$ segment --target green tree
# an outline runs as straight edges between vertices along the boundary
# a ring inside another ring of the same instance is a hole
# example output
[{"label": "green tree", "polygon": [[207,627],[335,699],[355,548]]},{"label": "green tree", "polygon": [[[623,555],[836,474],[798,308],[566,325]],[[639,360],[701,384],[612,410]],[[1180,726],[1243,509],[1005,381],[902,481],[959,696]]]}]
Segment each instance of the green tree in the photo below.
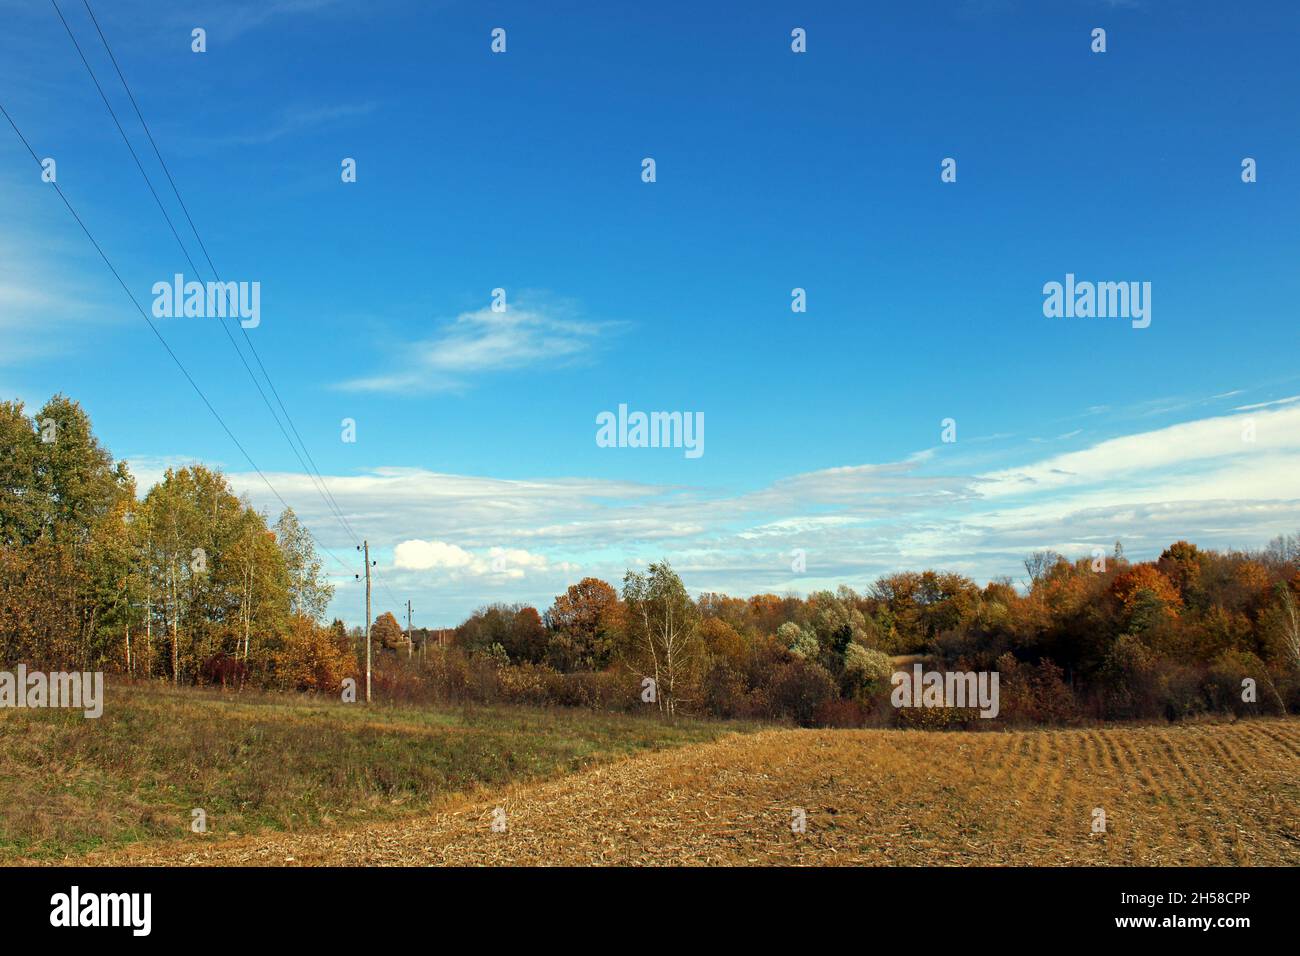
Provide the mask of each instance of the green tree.
[{"label": "green tree", "polygon": [[0,619],[4,620],[0,645],[6,657],[36,663],[89,667],[110,658],[116,626],[130,610],[125,587],[130,561],[124,522],[134,499],[134,484],[124,464],[115,462],[93,434],[91,423],[80,405],[56,394],[30,419],[19,402],[0,402],[0,586]]},{"label": "green tree", "polygon": [[624,661],[637,675],[654,680],[656,702],[662,711],[671,718],[684,700],[702,662],[698,607],[690,598],[678,576],[665,561],[650,564],[646,574],[630,571],[624,577],[623,597],[626,607],[626,630],[623,646]]},{"label": "green tree", "polygon": [[297,614],[303,614],[318,622],[323,619],[336,589],[326,581],[312,535],[299,521],[292,508],[285,508],[275,525],[275,536],[283,555],[289,578],[289,598],[292,611]]},{"label": "green tree", "polygon": [[15,546],[29,544],[39,537],[48,520],[50,502],[49,494],[39,462],[41,456],[39,438],[32,421],[25,413],[23,403],[14,401],[0,402],[0,545]]},{"label": "green tree", "polygon": [[167,671],[175,682],[197,676],[203,662],[218,653],[250,659],[255,638],[274,645],[286,625],[289,612],[289,577],[282,554],[262,517],[234,494],[222,474],[197,465],[177,471],[169,469],[162,481],[148,492],[143,507],[147,528],[150,604],[169,645],[170,659]]}]

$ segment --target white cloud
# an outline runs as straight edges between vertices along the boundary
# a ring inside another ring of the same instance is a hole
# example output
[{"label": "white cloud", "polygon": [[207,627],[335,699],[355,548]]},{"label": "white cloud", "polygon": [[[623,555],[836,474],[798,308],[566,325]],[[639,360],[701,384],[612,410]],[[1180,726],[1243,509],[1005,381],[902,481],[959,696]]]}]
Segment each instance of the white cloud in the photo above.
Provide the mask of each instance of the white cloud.
[{"label": "white cloud", "polygon": [[[978,492],[988,498],[1090,484],[1163,469],[1185,468],[1199,461],[1235,459],[1243,463],[1262,454],[1287,450],[1300,451],[1300,406],[1261,414],[1220,416],[1108,440],[1082,450],[1053,457],[1021,467],[991,472],[978,478]],[[1254,426],[1254,442],[1246,441],[1243,437],[1248,423]]]},{"label": "white cloud", "polygon": [[438,541],[412,539],[399,543],[394,550],[394,568],[413,571],[442,570],[466,576],[494,575],[519,580],[530,573],[548,570],[548,561],[545,556],[532,553],[525,549],[494,546],[488,549],[485,555],[477,555],[456,545]]},{"label": "white cloud", "polygon": [[394,368],[378,374],[345,381],[336,386],[342,390],[376,392],[428,392],[462,387],[468,375],[513,370],[542,365],[551,368],[574,364],[590,358],[602,336],[621,328],[621,323],[578,321],[551,307],[510,304],[505,312],[495,312],[489,307],[460,314],[431,339],[402,345],[395,356]]},{"label": "white cloud", "polygon": [[428,541],[413,539],[399,543],[394,550],[394,566],[400,569],[417,570],[428,570],[436,568],[449,569],[457,569],[471,566],[475,560],[471,554],[458,546],[438,541]]},{"label": "white cloud", "polygon": [[141,497],[155,484],[164,479],[167,470],[178,470],[200,464],[212,470],[223,469],[221,463],[190,456],[180,455],[151,456],[147,455],[128,455],[125,460],[132,475],[136,478],[137,492]]},{"label": "white cloud", "polygon": [[1289,404],[1300,402],[1300,396],[1293,396],[1286,398],[1265,402],[1240,406],[1238,406],[1233,410],[1240,411],[1256,410],[1263,408]]},{"label": "white cloud", "polygon": [[[1018,467],[963,474],[937,472],[958,445],[931,459],[844,466],[784,477],[756,490],[736,492],[591,478],[516,480],[445,474],[410,468],[383,468],[352,476],[327,476],[325,482],[355,527],[364,529],[390,585],[404,595],[419,595],[451,624],[473,607],[496,600],[545,604],[583,573],[618,582],[625,570],[667,556],[692,590],[719,590],[742,595],[765,591],[806,591],[846,583],[862,589],[879,575],[903,568],[944,567],[981,579],[1018,574],[1023,554],[1048,546],[1079,557],[1121,539],[1132,556],[1152,555],[1180,537],[1211,547],[1258,547],[1275,534],[1300,527],[1300,404],[1211,418],[1101,441],[1078,451],[1032,460]],[[323,540],[345,552],[351,549],[304,474],[267,475]],[[234,485],[274,513],[279,507],[256,476],[235,474]],[[790,551],[805,550],[808,573],[792,573]],[[355,586],[345,579],[339,600],[350,608],[356,601]],[[1242,441],[1243,424],[1254,423],[1256,442]]]},{"label": "white cloud", "polygon": [[[70,281],[65,269],[55,268],[49,264],[69,261],[61,255],[62,243],[48,242],[39,234],[23,243],[13,242],[0,235],[0,342],[0,366],[56,357],[74,350],[82,344],[85,336],[69,334],[69,326],[87,324],[101,319],[90,303],[96,296],[78,281]],[[0,189],[9,189],[8,184],[0,183]]]}]

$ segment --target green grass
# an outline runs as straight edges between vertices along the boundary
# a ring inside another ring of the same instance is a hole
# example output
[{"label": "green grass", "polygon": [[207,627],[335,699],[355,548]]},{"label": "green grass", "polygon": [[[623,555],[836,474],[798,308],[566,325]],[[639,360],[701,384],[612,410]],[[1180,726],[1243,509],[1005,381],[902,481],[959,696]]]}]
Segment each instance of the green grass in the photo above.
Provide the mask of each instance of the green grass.
[{"label": "green grass", "polygon": [[518,781],[551,777],[640,751],[708,741],[728,732],[754,729],[752,725],[684,720],[669,725],[652,715],[603,714],[580,710],[489,707],[370,706],[309,697],[114,684],[107,682],[103,717],[85,720],[77,710],[0,710],[0,863],[73,857],[100,846],[188,835],[192,807],[206,810],[209,832],[220,834],[300,829],[400,817],[430,809],[458,794]]}]

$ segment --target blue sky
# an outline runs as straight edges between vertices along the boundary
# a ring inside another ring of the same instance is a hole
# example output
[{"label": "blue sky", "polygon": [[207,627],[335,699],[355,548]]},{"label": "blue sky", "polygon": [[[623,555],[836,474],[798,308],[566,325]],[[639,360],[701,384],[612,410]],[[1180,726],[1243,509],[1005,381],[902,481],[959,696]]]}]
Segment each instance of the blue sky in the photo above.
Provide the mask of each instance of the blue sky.
[{"label": "blue sky", "polygon": [[[1300,524],[1300,386],[1296,324],[1300,141],[1294,47],[1300,12],[1291,3],[1135,1],[682,4],[345,2],[189,3],[92,4],[222,278],[261,282],[262,325],[248,332],[349,524],[373,543],[384,609],[411,598],[419,624],[448,625],[488,600],[547,602],[569,582],[669,557],[692,590],[806,592],[907,567],[946,566],[979,578],[1020,574],[1023,553],[1048,546],[1080,556],[1120,538],[1131,555],[1149,556],[1179,536],[1217,547],[1253,547]],[[169,464],[215,463],[272,518],[280,506],[178,374],[6,124],[0,134],[0,393],[36,405],[57,390],[81,400],[108,446],[148,484]],[[153,283],[190,270],[51,5],[0,1],[0,98],[39,154],[58,160],[58,182],[147,310]],[[160,319],[159,328],[270,481],[344,564],[356,557],[212,319]],[[1072,272],[1082,280],[1151,282],[1151,327],[1116,318],[1045,318],[1042,287]],[[618,407],[703,413],[706,451],[597,447],[595,416]],[[205,278],[207,269],[80,0],[59,3]],[[362,606],[349,572],[327,557],[340,586],[333,611],[355,623]],[[190,52],[191,28],[207,29],[208,52]],[[340,182],[342,158],[357,159],[357,183]],[[791,312],[792,288],[807,289],[808,312]],[[1258,182],[1241,182],[1242,158],[1258,161]],[[939,181],[944,157],[957,159],[957,182]],[[1093,28],[1107,29],[1107,52],[1090,52]],[[489,51],[494,27],[507,30],[506,53]],[[807,30],[807,53],[791,52],[793,28]],[[342,419],[356,419],[357,442],[340,441]],[[657,182],[641,182],[642,158],[655,158]],[[491,312],[492,289],[506,289],[507,312]],[[941,442],[942,419],[956,420],[957,441]]]}]

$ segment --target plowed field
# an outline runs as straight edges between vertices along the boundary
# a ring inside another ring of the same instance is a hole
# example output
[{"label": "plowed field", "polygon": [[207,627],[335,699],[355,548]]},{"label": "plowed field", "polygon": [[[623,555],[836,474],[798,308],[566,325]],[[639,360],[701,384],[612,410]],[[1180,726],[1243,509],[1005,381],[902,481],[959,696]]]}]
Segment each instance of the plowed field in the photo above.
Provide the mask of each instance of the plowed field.
[{"label": "plowed field", "polygon": [[[439,813],[350,829],[221,839],[199,836],[167,844],[139,845],[90,855],[88,863],[192,865],[482,865],[695,864],[922,865],[1226,865],[1300,864],[1300,720],[1263,720],[1234,724],[985,733],[771,730],[634,756],[555,780],[509,787],[488,798],[467,798]],[[806,832],[793,832],[791,822],[800,808],[806,816]],[[505,832],[491,828],[497,807],[504,811]]]}]

